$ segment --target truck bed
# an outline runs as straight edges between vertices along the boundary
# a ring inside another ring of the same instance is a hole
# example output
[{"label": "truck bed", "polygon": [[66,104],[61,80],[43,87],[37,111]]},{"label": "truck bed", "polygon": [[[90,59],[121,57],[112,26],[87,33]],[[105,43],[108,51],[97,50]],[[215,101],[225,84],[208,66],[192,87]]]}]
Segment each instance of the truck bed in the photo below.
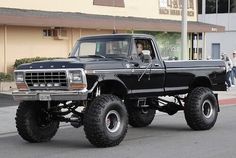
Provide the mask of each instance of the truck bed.
[{"label": "truck bed", "polygon": [[[195,81],[197,79],[201,78],[198,82],[202,80],[202,82],[207,82],[204,84],[207,84],[212,85],[211,89],[216,91],[224,91],[226,90],[225,81],[225,64],[223,61],[219,60],[208,60],[198,61],[164,61],[165,66],[166,70],[165,85],[165,91],[167,92],[171,92],[181,90],[185,93]],[[197,84],[199,83],[194,83]]]}]

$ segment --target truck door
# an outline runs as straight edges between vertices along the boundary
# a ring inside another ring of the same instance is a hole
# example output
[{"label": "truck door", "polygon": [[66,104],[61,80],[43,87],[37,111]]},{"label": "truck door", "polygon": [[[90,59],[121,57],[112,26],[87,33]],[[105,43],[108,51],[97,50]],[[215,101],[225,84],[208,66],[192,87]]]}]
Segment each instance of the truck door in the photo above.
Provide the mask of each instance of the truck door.
[{"label": "truck door", "polygon": [[[135,59],[139,64],[140,65],[133,67],[133,68],[131,72],[132,76],[132,80],[130,82],[132,83],[131,88],[132,93],[138,94],[138,93],[150,95],[155,95],[163,93],[164,91],[165,70],[163,63],[160,58],[156,44],[154,40],[149,38],[136,38],[133,43],[135,49],[133,49],[132,56],[134,56],[134,61],[135,63]],[[139,47],[143,47],[140,51]],[[142,52],[142,56],[138,54]],[[150,59],[149,61],[148,56],[149,54]],[[136,55],[136,60],[135,58]]]}]

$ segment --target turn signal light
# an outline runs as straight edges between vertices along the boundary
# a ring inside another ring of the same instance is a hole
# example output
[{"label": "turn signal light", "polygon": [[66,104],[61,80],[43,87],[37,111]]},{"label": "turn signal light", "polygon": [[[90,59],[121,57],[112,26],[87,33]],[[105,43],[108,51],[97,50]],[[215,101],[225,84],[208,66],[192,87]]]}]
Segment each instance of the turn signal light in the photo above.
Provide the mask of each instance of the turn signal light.
[{"label": "turn signal light", "polygon": [[24,83],[16,83],[17,89],[20,90],[28,90],[28,88],[26,84]]},{"label": "turn signal light", "polygon": [[70,89],[75,90],[79,90],[87,88],[87,85],[82,83],[70,83]]}]

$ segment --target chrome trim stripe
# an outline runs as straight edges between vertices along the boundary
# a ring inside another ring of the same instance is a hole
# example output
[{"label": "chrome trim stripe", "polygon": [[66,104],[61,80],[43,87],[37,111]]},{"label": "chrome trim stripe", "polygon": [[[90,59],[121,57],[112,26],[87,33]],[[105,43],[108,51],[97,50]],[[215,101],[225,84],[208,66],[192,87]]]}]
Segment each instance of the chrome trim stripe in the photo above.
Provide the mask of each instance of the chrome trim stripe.
[{"label": "chrome trim stripe", "polygon": [[28,69],[16,70],[13,72],[23,72],[27,71],[28,72],[43,71],[60,71],[58,70],[62,71],[75,70],[85,70],[82,68],[71,68],[65,69],[66,68],[62,69]]},{"label": "chrome trim stripe", "polygon": [[187,86],[184,86],[180,87],[165,87],[165,91],[170,91],[183,90],[188,90],[190,88]]},{"label": "chrome trim stripe", "polygon": [[192,67],[184,68],[168,68],[167,66],[166,71],[177,70],[211,70],[220,69],[224,69],[224,67],[194,67],[190,68]]},{"label": "chrome trim stripe", "polygon": [[154,89],[137,89],[129,91],[129,93],[153,93],[154,92],[155,93],[160,92],[164,92],[164,88],[158,88]]},{"label": "chrome trim stripe", "polygon": [[[102,73],[118,72],[132,72],[143,71],[146,69],[144,68],[131,68],[127,69],[128,68],[124,69],[112,69],[96,70],[85,70],[86,75],[87,74]],[[224,69],[224,67],[198,67],[182,68],[168,68],[167,66],[166,71],[179,70],[209,70]],[[163,72],[166,70],[163,68],[152,68],[151,71]]]},{"label": "chrome trim stripe", "polygon": [[[145,71],[145,69],[114,69],[112,70],[85,70],[85,73],[88,74],[104,73],[109,73],[113,72],[117,73],[121,72],[122,73],[135,73],[139,72],[141,73]],[[165,71],[165,69],[151,69],[151,72],[157,72],[164,73]]]}]

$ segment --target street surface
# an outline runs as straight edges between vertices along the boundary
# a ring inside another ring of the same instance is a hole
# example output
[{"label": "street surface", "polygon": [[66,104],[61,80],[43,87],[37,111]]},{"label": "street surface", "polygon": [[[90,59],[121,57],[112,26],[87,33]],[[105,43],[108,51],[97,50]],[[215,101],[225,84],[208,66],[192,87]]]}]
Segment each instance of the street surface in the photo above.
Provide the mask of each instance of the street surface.
[{"label": "street surface", "polygon": [[129,128],[127,135],[124,141],[118,146],[110,148],[96,148],[89,143],[85,137],[83,130],[83,128],[76,129],[69,126],[64,126],[60,128],[57,134],[51,142],[38,144],[31,144],[21,139],[16,132],[14,121],[16,106],[9,107],[0,108],[0,121],[1,125],[0,132],[0,158],[62,158],[66,157],[91,158],[111,158],[109,157],[118,158],[146,158],[150,157],[163,158],[169,158],[173,157],[178,158],[236,158],[236,106],[222,106],[217,122],[214,128],[208,131],[192,131],[186,124],[183,113],[181,112],[173,116],[169,116],[165,114],[158,114],[152,124],[148,128],[137,129],[130,127]]},{"label": "street surface", "polygon": [[11,95],[3,94],[0,93],[0,107],[13,106],[18,105],[18,102],[14,101],[12,96]]}]

